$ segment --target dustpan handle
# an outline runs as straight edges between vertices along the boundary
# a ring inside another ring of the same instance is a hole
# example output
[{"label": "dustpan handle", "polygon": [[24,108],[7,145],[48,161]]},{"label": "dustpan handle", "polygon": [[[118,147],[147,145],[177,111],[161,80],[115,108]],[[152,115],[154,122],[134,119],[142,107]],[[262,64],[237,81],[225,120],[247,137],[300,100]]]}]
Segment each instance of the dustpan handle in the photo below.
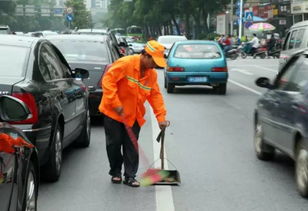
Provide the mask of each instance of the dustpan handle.
[{"label": "dustpan handle", "polygon": [[164,169],[164,141],[165,133],[165,129],[162,129],[160,133],[161,145],[160,155],[161,163],[161,169]]}]

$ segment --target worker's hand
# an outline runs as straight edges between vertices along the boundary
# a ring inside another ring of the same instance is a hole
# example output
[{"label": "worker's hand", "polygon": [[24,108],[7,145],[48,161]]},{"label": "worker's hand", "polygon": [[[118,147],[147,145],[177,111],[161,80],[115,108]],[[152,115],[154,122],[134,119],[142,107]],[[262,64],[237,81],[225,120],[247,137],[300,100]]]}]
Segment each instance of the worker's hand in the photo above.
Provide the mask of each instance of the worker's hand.
[{"label": "worker's hand", "polygon": [[159,128],[162,130],[169,126],[170,125],[170,121],[166,120],[168,121],[159,122]]},{"label": "worker's hand", "polygon": [[124,110],[122,106],[118,106],[120,107],[115,107],[114,110],[119,116],[123,116],[124,114]]}]

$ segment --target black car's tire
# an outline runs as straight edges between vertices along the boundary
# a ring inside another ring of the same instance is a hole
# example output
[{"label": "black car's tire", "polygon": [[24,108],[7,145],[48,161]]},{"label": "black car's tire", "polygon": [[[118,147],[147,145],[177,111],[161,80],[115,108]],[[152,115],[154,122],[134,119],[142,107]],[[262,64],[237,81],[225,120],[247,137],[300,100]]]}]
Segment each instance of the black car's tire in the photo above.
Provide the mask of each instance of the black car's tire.
[{"label": "black car's tire", "polygon": [[299,142],[296,149],[296,159],[295,176],[296,180],[297,188],[300,194],[301,195],[306,198],[308,197],[308,151],[307,147],[305,147],[302,141],[299,141]]},{"label": "black car's tire", "polygon": [[175,85],[173,84],[167,83],[167,93],[173,93],[174,91]]},{"label": "black car's tire", "polygon": [[90,143],[91,133],[91,120],[89,115],[89,111],[87,111],[86,117],[83,124],[84,124],[80,135],[79,136],[76,141],[77,146],[82,147],[89,147]]},{"label": "black car's tire", "polygon": [[272,160],[275,154],[275,149],[271,146],[265,143],[263,137],[263,130],[262,126],[258,121],[255,126],[254,141],[254,147],[257,158],[261,160]]},{"label": "black car's tire", "polygon": [[26,175],[26,185],[23,203],[23,210],[30,211],[36,211],[37,209],[38,188],[39,181],[38,180],[38,173],[34,166],[32,162],[30,160],[28,171]]},{"label": "black car's tire", "polygon": [[245,59],[247,56],[248,55],[244,52],[241,52],[241,58]]},{"label": "black car's tire", "polygon": [[227,86],[226,83],[222,83],[222,84],[217,85],[219,86],[214,87],[214,91],[218,94],[221,95],[225,95],[227,90]]},{"label": "black car's tire", "polygon": [[63,144],[62,146],[63,141],[62,132],[60,128],[59,123],[57,123],[53,136],[51,146],[49,159],[43,170],[43,177],[46,181],[53,182],[57,181],[59,178],[61,173],[62,163],[62,158]]}]

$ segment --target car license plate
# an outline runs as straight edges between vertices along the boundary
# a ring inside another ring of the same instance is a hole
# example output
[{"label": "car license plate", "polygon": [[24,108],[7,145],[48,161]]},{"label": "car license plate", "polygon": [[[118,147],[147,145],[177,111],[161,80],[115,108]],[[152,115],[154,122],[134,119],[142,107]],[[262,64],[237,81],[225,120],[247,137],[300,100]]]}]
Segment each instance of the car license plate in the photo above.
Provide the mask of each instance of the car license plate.
[{"label": "car license plate", "polygon": [[191,82],[207,82],[207,77],[188,77],[188,81]]}]

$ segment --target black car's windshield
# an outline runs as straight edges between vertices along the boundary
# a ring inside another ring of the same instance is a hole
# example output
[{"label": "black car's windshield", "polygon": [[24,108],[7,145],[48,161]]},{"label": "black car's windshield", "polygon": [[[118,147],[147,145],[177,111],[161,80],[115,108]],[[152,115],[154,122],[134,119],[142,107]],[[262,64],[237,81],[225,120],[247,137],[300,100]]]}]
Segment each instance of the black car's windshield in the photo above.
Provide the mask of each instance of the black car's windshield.
[{"label": "black car's windshield", "polygon": [[0,46],[0,72],[2,77],[11,77],[22,76],[26,62],[28,57],[28,53],[29,49],[24,47],[8,46]]},{"label": "black car's windshield", "polygon": [[60,50],[64,56],[67,61],[79,61],[96,62],[100,62],[105,63],[109,62],[109,56],[107,52],[106,46],[106,43],[100,41],[78,40],[51,40],[53,44],[57,46]]},{"label": "black car's windshield", "polygon": [[182,44],[184,45],[180,45],[176,48],[175,55],[176,58],[184,58],[199,59],[203,59],[220,58],[221,56],[219,50],[216,45],[210,44]]}]

